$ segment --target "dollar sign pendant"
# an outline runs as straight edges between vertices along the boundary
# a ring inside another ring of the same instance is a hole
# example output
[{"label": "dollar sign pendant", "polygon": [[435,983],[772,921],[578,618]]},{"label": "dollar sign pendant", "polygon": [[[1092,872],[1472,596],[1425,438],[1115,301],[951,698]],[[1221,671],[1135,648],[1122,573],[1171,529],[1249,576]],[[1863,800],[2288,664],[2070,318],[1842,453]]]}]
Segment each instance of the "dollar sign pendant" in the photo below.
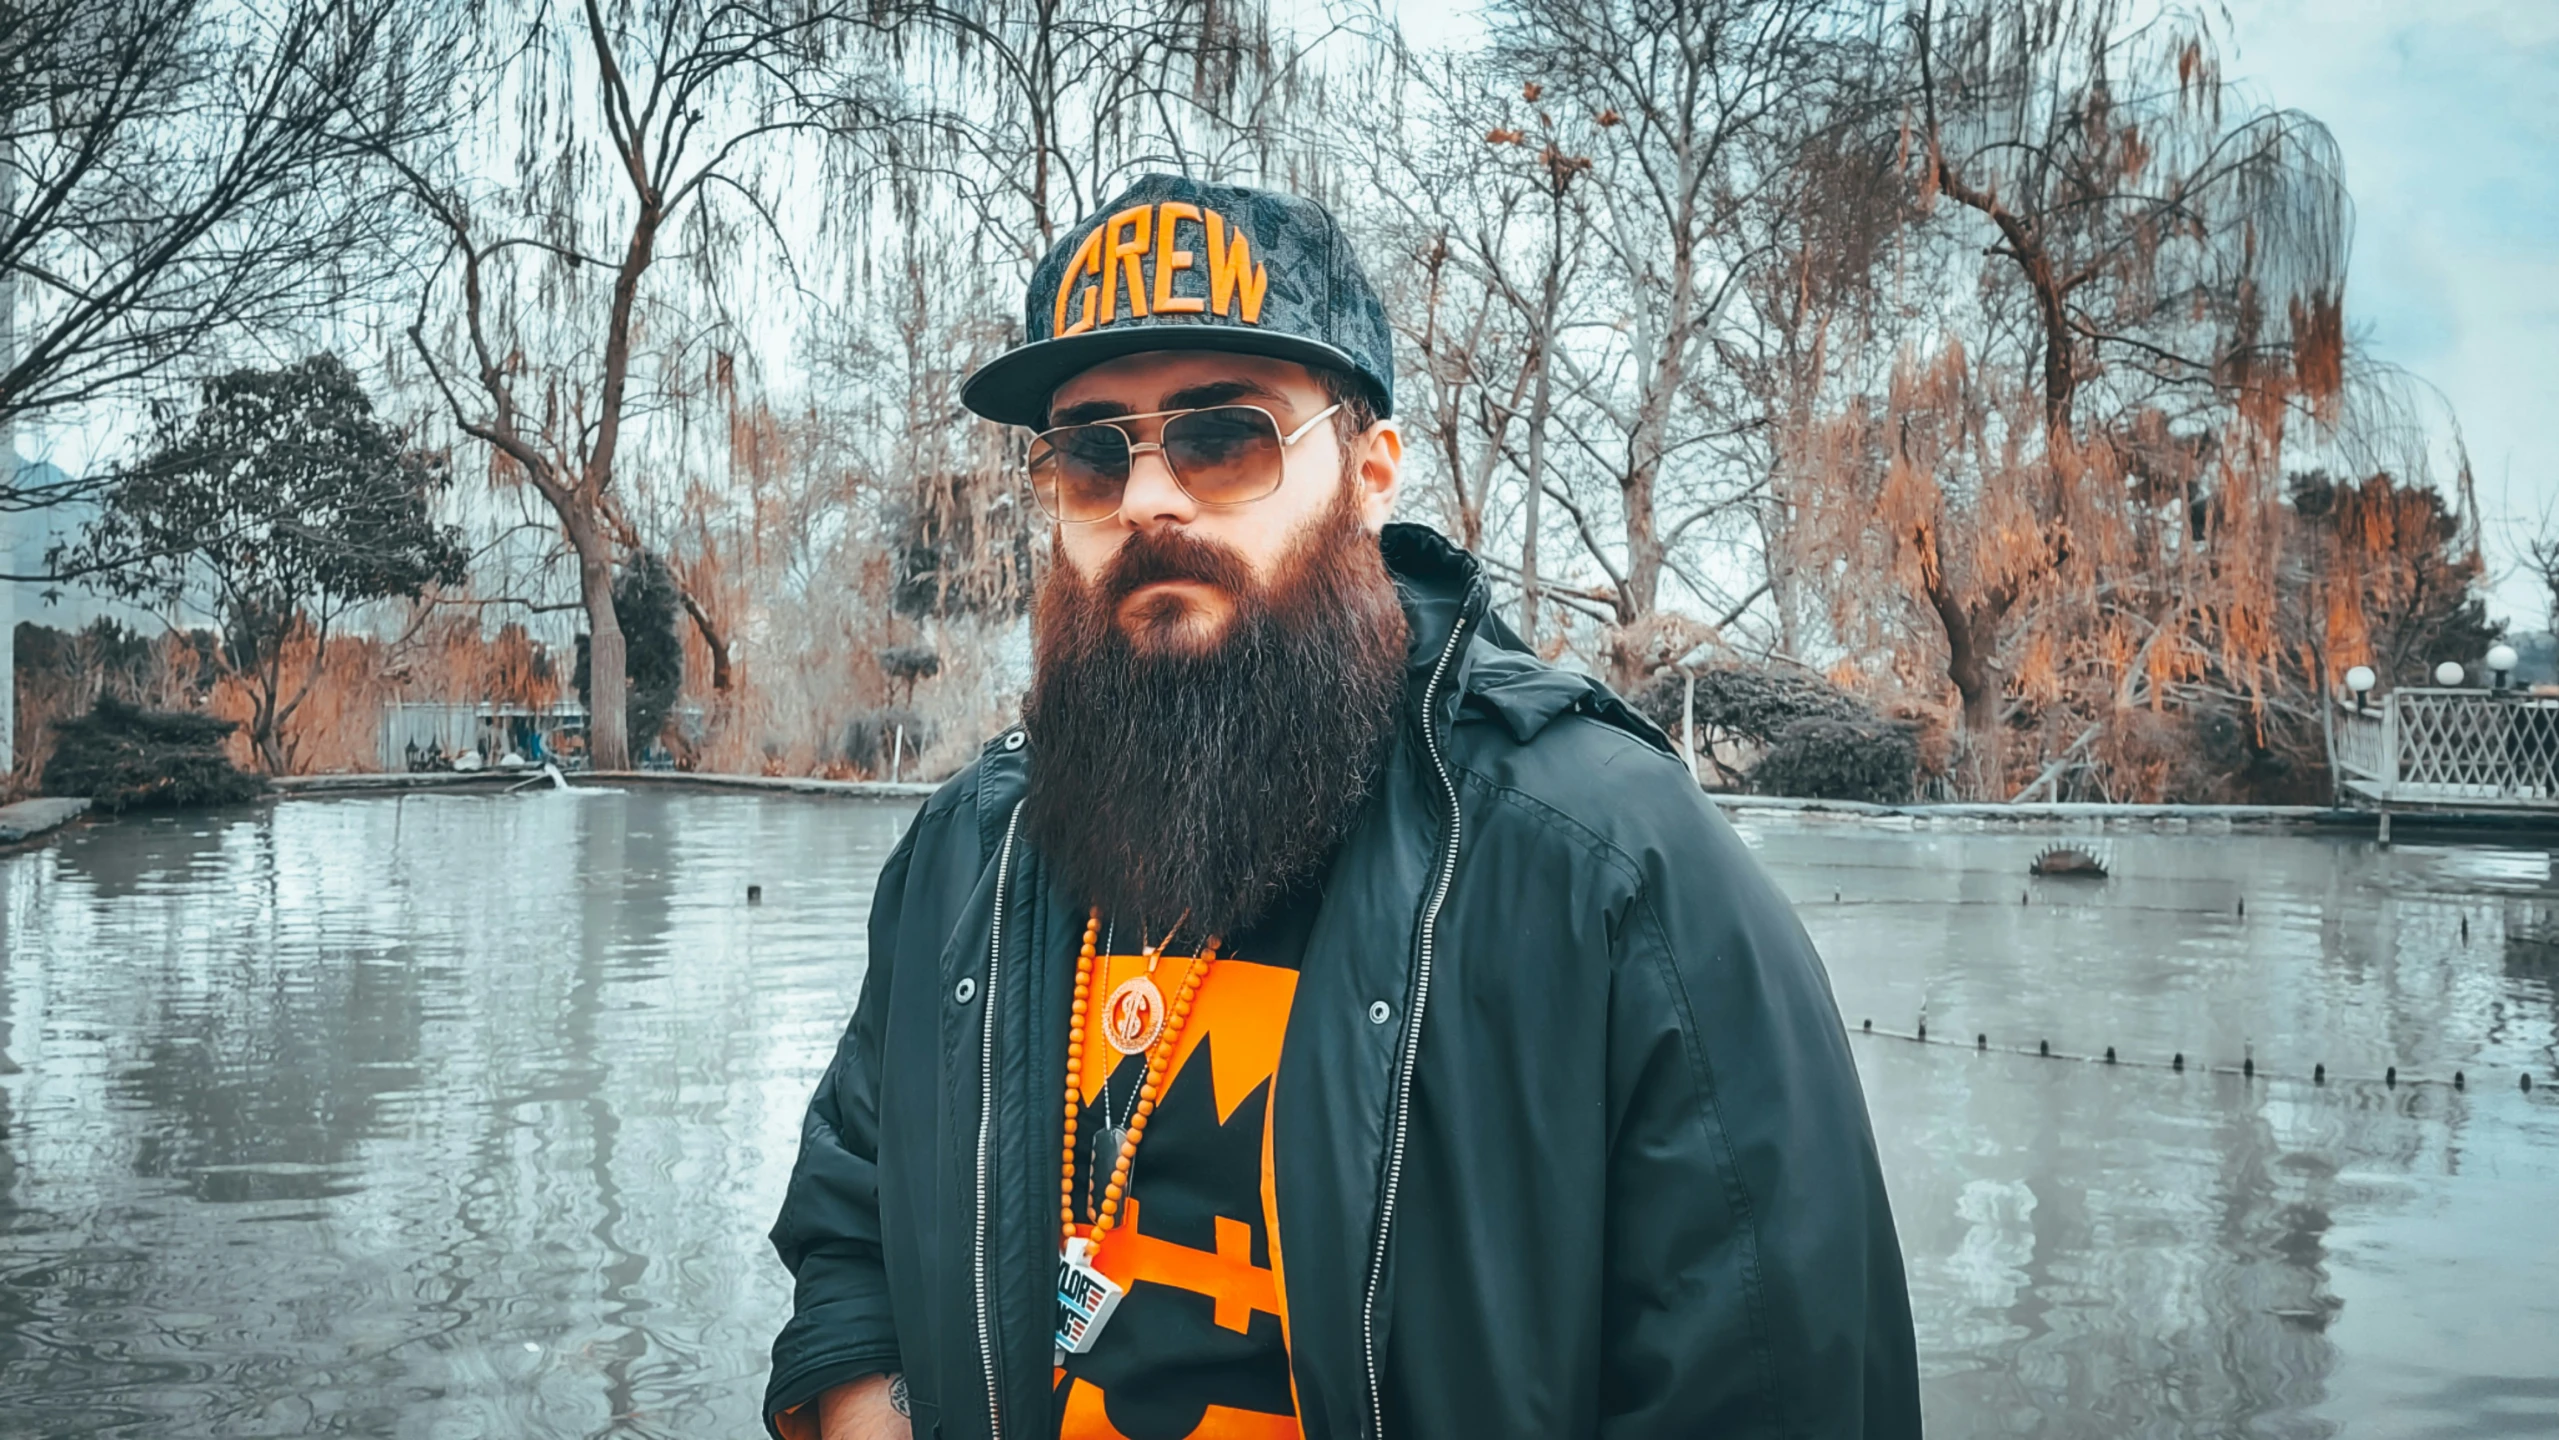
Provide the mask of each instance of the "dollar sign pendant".
[{"label": "dollar sign pendant", "polygon": [[1140,973],[1121,983],[1111,994],[1105,1006],[1103,1034],[1108,1043],[1121,1055],[1138,1055],[1147,1052],[1164,1028],[1167,1009],[1162,993],[1149,976]]}]

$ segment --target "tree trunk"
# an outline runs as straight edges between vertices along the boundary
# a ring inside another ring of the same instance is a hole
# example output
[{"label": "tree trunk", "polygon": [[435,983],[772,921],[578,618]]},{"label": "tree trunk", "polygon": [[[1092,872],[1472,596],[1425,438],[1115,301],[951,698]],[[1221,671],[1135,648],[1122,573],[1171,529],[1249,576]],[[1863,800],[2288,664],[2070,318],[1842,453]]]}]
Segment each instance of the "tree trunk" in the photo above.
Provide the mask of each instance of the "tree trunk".
[{"label": "tree trunk", "polygon": [[253,711],[251,741],[261,767],[269,776],[286,774],[286,761],[278,743],[273,696],[270,691],[260,695]]},{"label": "tree trunk", "polygon": [[1967,774],[1971,798],[1998,799],[2002,791],[2002,767],[1997,733],[2000,686],[1989,657],[1989,626],[1948,591],[1932,588],[1930,598],[1944,630],[1948,645],[1947,676],[1960,696],[1961,748],[1957,769]]},{"label": "tree trunk", "polygon": [[1555,219],[1545,275],[1539,320],[1540,331],[1535,362],[1537,370],[1529,419],[1527,466],[1521,569],[1522,597],[1522,636],[1533,652],[1538,644],[1540,594],[1538,568],[1538,547],[1547,431],[1551,416],[1551,356],[1555,341],[1560,262],[1561,223],[1559,198],[1554,211]]},{"label": "tree trunk", "polygon": [[1652,615],[1657,607],[1659,584],[1665,561],[1665,550],[1659,536],[1655,508],[1655,491],[1659,465],[1658,458],[1635,474],[1624,488],[1625,526],[1627,545],[1627,592],[1630,604],[1629,624]]},{"label": "tree trunk", "polygon": [[286,637],[279,632],[261,643],[262,626],[266,623],[260,614],[253,612],[237,622],[230,642],[234,657],[234,673],[249,684],[252,696],[252,711],[248,724],[248,737],[255,762],[268,775],[284,774],[283,759],[277,744],[277,709],[282,680],[279,661]]},{"label": "tree trunk", "polygon": [[682,591],[682,603],[697,625],[697,629],[710,652],[713,666],[712,686],[715,692],[727,693],[731,685],[731,664],[728,646],[722,634],[707,610],[690,591]]},{"label": "tree trunk", "polygon": [[589,766],[597,771],[631,769],[627,716],[626,645],[613,604],[610,548],[592,525],[571,526],[571,540],[579,555],[582,597],[589,624],[588,707]]}]

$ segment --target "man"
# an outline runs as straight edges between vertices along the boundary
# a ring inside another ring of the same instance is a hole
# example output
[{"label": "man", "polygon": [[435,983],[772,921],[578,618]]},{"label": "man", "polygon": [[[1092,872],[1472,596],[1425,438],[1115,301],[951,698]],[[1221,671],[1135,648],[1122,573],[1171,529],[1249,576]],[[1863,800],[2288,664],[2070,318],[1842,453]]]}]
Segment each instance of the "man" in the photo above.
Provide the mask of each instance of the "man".
[{"label": "man", "polygon": [[1295,197],[1154,176],[1075,229],[1034,271],[1024,343],[972,376],[963,398],[979,415],[1029,428],[1028,482],[1054,526],[1054,563],[1034,608],[1035,679],[1023,719],[924,806],[880,876],[858,1009],[813,1101],[774,1242],[797,1279],[795,1314],[777,1339],[765,1413],[776,1436],[1170,1440],[1175,1437],[1911,1436],[1919,1429],[1914,1347],[1901,1259],[1847,1042],[1818,961],[1789,910],[1653,728],[1594,680],[1541,664],[1494,615],[1475,560],[1426,529],[1388,524],[1402,471],[1383,311],[1331,217]]}]

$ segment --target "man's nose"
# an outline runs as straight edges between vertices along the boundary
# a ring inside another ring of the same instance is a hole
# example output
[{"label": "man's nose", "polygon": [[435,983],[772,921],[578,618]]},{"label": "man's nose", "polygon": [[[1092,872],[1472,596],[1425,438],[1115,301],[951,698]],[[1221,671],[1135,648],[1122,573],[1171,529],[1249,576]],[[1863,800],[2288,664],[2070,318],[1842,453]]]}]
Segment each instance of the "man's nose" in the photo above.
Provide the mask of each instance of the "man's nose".
[{"label": "man's nose", "polygon": [[1118,518],[1132,530],[1164,523],[1188,523],[1197,517],[1197,504],[1176,481],[1160,448],[1149,446],[1132,455],[1131,473],[1124,490]]}]

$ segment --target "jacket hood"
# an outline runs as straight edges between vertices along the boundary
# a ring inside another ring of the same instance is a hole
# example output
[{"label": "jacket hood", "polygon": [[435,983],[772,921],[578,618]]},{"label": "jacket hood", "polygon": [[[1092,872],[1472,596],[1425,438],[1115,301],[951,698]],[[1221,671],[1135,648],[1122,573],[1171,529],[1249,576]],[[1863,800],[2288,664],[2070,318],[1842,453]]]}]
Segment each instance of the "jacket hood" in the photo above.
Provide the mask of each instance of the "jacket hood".
[{"label": "jacket hood", "polygon": [[1517,647],[1517,638],[1490,613],[1490,593],[1478,560],[1434,530],[1417,524],[1393,523],[1385,526],[1379,542],[1387,568],[1396,584],[1410,627],[1408,666],[1415,680],[1427,682],[1453,632],[1463,627],[1479,627],[1488,620]]},{"label": "jacket hood", "polygon": [[1401,523],[1385,526],[1380,545],[1402,596],[1412,634],[1408,657],[1412,694],[1418,699],[1453,630],[1466,625],[1474,631],[1459,661],[1452,697],[1458,720],[1470,714],[1498,721],[1516,743],[1526,743],[1560,717],[1580,713],[1623,730],[1669,755],[1677,748],[1665,734],[1592,675],[1558,668],[1540,658],[1494,610],[1480,561],[1429,527]]}]

